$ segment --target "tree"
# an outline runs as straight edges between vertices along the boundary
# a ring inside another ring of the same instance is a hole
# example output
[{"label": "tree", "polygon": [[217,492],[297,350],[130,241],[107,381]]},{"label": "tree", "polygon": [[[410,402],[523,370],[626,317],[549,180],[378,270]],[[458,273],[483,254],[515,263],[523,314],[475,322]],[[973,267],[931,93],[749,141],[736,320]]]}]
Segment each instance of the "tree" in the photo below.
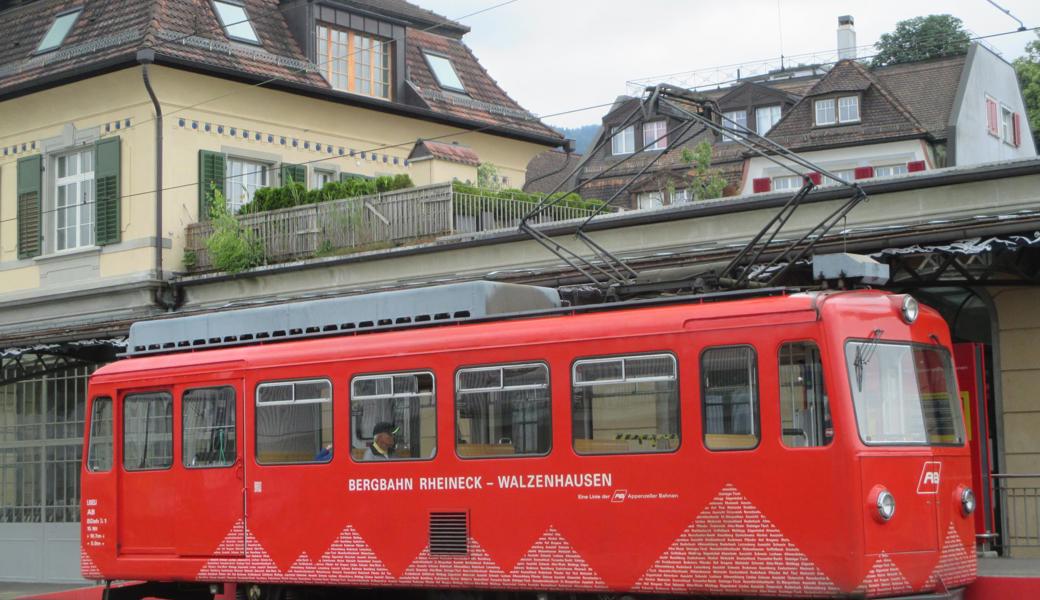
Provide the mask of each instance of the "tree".
[{"label": "tree", "polygon": [[925,60],[935,58],[966,53],[970,43],[970,35],[965,31],[961,20],[951,15],[943,14],[916,17],[898,22],[894,31],[882,35],[876,46],[878,51],[872,62],[873,67]]},{"label": "tree", "polygon": [[477,170],[477,186],[481,188],[496,191],[501,188],[499,181],[498,171],[496,166],[491,163],[479,163]]},{"label": "tree", "polygon": [[719,169],[711,167],[712,147],[708,141],[702,141],[692,149],[684,148],[680,159],[691,167],[688,173],[687,185],[693,200],[699,200],[712,199],[721,197],[727,182]]},{"label": "tree", "polygon": [[1038,33],[1038,39],[1031,42],[1026,46],[1026,55],[1015,60],[1014,65],[1019,81],[1026,109],[1026,115],[1035,141],[1040,139],[1040,33]]}]

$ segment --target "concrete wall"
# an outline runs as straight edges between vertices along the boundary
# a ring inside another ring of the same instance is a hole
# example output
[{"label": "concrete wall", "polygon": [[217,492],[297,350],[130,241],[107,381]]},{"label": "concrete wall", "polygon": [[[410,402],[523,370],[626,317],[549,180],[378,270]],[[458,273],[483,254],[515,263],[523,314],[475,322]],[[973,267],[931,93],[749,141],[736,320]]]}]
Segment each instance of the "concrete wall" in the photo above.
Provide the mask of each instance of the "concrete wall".
[{"label": "concrete wall", "polygon": [[[968,75],[962,82],[951,118],[951,125],[955,126],[954,147],[954,159],[956,166],[1031,157],[1036,155],[1036,150],[1027,120],[1017,77],[1012,66],[989,50],[979,45],[973,45],[966,64]],[[986,101],[987,95],[1021,115],[1021,145],[1017,148],[988,133]]]}]

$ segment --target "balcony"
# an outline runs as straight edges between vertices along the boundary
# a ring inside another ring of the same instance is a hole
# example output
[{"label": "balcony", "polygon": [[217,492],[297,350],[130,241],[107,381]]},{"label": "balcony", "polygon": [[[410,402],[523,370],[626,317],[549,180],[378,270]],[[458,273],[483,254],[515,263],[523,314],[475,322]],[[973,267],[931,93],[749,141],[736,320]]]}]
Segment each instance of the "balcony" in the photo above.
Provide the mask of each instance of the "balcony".
[{"label": "balcony", "polygon": [[[529,196],[511,196],[507,193],[477,191],[473,193],[457,191],[450,182],[377,194],[237,216],[243,230],[252,234],[262,247],[264,262],[271,264],[325,256],[331,256],[427,242],[446,236],[514,229],[535,205]],[[189,225],[186,232],[185,266],[191,273],[203,273],[217,270],[206,242],[214,233],[214,223],[207,221]],[[592,205],[578,206],[560,204],[549,208],[530,222],[537,224],[587,218],[596,212]]]}]

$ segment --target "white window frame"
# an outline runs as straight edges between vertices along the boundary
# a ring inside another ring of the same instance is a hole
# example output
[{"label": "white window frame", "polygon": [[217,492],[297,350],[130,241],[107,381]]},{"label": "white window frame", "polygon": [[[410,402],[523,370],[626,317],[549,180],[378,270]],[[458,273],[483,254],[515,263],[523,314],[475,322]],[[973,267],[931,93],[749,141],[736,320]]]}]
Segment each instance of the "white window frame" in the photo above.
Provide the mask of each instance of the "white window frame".
[{"label": "white window frame", "polygon": [[[270,186],[272,164],[261,160],[233,155],[228,155],[226,161],[224,193],[227,207],[232,214],[236,214],[241,208],[253,200],[256,190]],[[242,165],[238,175],[233,174],[237,163]],[[255,177],[256,181],[251,182],[250,179]]]},{"label": "white window frame", "polygon": [[[321,190],[326,183],[337,181],[337,175],[335,171],[331,169],[326,169],[314,168],[311,172],[311,188]],[[322,182],[322,179],[327,179],[327,181]]]},{"label": "white window frame", "polygon": [[777,176],[772,178],[771,183],[771,191],[792,191],[801,189],[803,182],[803,178],[796,175],[788,175],[786,176]]},{"label": "white window frame", "polygon": [[999,103],[998,124],[1001,139],[1006,145],[1014,146],[1014,112],[1010,107],[1003,103]]},{"label": "white window frame", "polygon": [[[79,148],[54,155],[51,162],[53,179],[49,188],[54,192],[49,205],[53,212],[46,230],[52,234],[48,250],[57,253],[71,251],[95,246],[96,227],[95,222],[96,209],[95,198],[95,160],[93,146]],[[73,157],[76,161],[76,173],[59,177],[61,160],[67,165]],[[75,186],[76,199],[70,202],[68,195],[71,186]],[[84,156],[89,156],[89,171],[83,170]],[[64,200],[60,200],[63,188],[65,192]]]},{"label": "white window frame", "polygon": [[667,146],[667,120],[657,120],[643,123],[642,129],[644,150],[664,150]]},{"label": "white window frame", "polygon": [[[755,108],[756,124],[756,133],[762,137],[771,130],[780,119],[782,115],[782,109],[781,105],[773,105],[769,106],[764,106]],[[767,116],[768,122],[768,127],[763,128],[763,115]]]},{"label": "white window frame", "polygon": [[671,193],[670,203],[673,205],[690,203],[694,200],[690,188],[677,188]]},{"label": "white window frame", "polygon": [[[420,409],[423,400],[428,400],[433,409],[432,417],[433,421],[433,444],[432,453],[428,456],[413,456],[409,457],[391,456],[389,460],[397,461],[430,460],[436,457],[438,449],[436,391],[437,386],[435,373],[428,371],[413,371],[391,372],[353,377],[350,382],[350,395],[349,404],[351,421],[349,425],[351,441],[351,450],[355,449],[354,442],[359,441],[367,441],[373,439],[364,437],[355,438],[356,428],[354,421],[354,401],[390,401],[401,398],[407,399],[420,398]],[[393,382],[395,377],[417,376],[430,376],[431,386],[430,391],[402,392],[394,391]],[[360,382],[390,379],[390,393],[359,394],[355,388],[356,383]],[[357,462],[366,462],[357,460],[351,452],[351,459]]]},{"label": "white window frame", "polygon": [[[907,174],[909,172],[906,163],[900,163],[898,164],[882,165],[874,167],[874,178],[880,178],[893,177]],[[882,173],[883,170],[889,172]]]},{"label": "white window frame", "polygon": [[[838,170],[831,169],[830,171],[848,181],[855,181],[855,169],[836,169]],[[829,177],[824,176],[820,187],[824,187],[840,185],[838,181]]]},{"label": "white window frame", "polygon": [[634,137],[634,126],[630,125],[622,129],[615,127],[611,128],[612,142],[612,155],[616,156],[620,155],[631,154],[635,152]]},{"label": "white window frame", "polygon": [[[814,124],[817,126],[833,125],[837,123],[837,110],[835,97],[826,99],[814,100]],[[830,120],[825,120],[829,113]]]},{"label": "white window frame", "polygon": [[[854,94],[853,96],[842,96],[837,98],[837,107],[838,111],[837,116],[839,123],[850,123],[859,122],[861,118],[859,96]],[[854,114],[851,113],[854,108]]]},{"label": "white window frame", "polygon": [[659,191],[651,191],[647,192],[641,192],[637,194],[637,209],[652,209],[659,208],[664,206],[664,194]]},{"label": "white window frame", "polygon": [[[725,129],[742,130],[747,132],[747,110],[737,110],[735,111],[728,111],[723,113],[723,117],[721,125]],[[735,138],[723,132],[722,141],[733,141]]]}]

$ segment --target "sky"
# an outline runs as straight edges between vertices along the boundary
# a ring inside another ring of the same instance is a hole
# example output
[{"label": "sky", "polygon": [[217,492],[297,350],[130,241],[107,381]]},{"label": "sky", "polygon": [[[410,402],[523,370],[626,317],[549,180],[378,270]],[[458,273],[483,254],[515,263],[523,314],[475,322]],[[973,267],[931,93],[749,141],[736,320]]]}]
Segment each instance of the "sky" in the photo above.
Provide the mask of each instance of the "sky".
[{"label": "sky", "polygon": [[[813,53],[832,54],[836,47],[837,16],[853,15],[858,45],[872,44],[900,20],[935,13],[949,13],[961,19],[972,34],[983,35],[1015,31],[1019,24],[985,0],[724,0],[518,0],[460,21],[472,29],[463,39],[495,80],[519,103],[551,125],[573,127],[598,122],[607,109],[603,106],[578,112],[569,111],[606,104],[629,89],[625,82],[680,72],[699,71],[698,83],[713,76],[722,81],[735,69],[718,67]],[[410,0],[426,9],[456,19],[507,0]],[[1021,55],[1036,32],[1020,32],[985,40],[1009,61]],[[996,0],[1029,27],[1040,27],[1040,3],[1036,0]]]}]

